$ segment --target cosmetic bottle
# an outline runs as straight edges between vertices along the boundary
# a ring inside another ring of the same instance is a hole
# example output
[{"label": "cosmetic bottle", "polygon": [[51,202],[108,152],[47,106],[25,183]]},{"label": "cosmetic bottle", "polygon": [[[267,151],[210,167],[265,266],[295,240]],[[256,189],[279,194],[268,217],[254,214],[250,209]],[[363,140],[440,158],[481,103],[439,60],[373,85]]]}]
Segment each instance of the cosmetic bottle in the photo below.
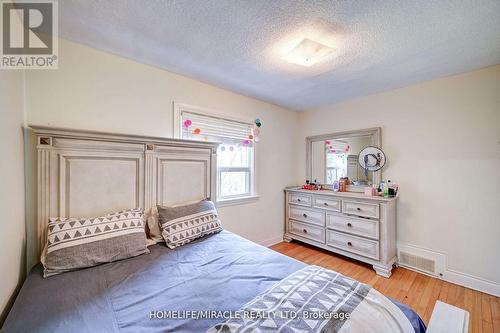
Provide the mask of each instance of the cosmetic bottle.
[{"label": "cosmetic bottle", "polygon": [[339,192],[340,188],[339,181],[337,180],[335,180],[333,184],[333,188],[332,186],[334,192]]}]

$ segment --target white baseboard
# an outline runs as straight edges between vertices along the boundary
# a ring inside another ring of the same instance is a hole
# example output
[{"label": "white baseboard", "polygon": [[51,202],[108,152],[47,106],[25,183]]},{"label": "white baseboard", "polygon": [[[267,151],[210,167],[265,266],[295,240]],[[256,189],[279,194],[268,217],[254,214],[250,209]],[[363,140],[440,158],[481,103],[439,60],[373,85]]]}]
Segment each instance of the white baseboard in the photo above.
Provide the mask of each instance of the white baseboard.
[{"label": "white baseboard", "polygon": [[259,244],[266,247],[269,247],[278,243],[283,242],[283,237],[282,235],[280,236],[274,237],[266,240],[260,241],[257,243]]},{"label": "white baseboard", "polygon": [[444,273],[442,279],[449,282],[489,294],[500,297],[500,284],[492,281],[487,280],[467,274],[448,269]]},{"label": "white baseboard", "polygon": [[446,254],[442,254],[429,249],[424,248],[409,244],[399,242],[397,243],[398,249],[398,255],[400,249],[412,248],[412,252],[422,255],[427,253],[427,257],[433,257],[433,253],[436,255],[444,255],[446,263],[442,261],[435,275],[428,274],[408,265],[401,264],[402,267],[415,271],[419,273],[440,279],[452,283],[489,294],[500,297],[500,283],[498,283],[458,271],[450,269],[447,266]]}]

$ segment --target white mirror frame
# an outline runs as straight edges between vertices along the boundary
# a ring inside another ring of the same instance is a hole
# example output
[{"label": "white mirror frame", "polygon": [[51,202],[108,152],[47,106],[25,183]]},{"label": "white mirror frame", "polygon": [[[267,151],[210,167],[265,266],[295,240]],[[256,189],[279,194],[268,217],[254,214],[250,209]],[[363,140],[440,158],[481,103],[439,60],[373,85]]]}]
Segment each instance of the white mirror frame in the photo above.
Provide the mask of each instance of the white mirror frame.
[{"label": "white mirror frame", "polygon": [[[311,179],[312,175],[312,142],[348,138],[363,136],[371,136],[371,145],[377,147],[382,148],[381,145],[382,142],[381,137],[381,127],[372,128],[356,130],[332,133],[319,135],[306,137],[306,179]],[[381,169],[380,171],[373,172],[373,183],[377,185],[381,182],[382,174]]]}]

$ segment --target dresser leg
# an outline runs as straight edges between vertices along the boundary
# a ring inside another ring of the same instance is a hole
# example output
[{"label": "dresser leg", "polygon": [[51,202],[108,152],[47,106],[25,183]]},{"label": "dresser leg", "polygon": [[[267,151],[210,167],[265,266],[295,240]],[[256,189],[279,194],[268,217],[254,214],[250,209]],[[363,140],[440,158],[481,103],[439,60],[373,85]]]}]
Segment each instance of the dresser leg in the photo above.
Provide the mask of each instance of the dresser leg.
[{"label": "dresser leg", "polygon": [[377,274],[386,278],[388,278],[391,276],[392,272],[392,265],[373,265],[373,268]]},{"label": "dresser leg", "polygon": [[288,237],[290,236],[284,235],[283,238],[284,241],[290,243],[292,240],[292,238]]}]

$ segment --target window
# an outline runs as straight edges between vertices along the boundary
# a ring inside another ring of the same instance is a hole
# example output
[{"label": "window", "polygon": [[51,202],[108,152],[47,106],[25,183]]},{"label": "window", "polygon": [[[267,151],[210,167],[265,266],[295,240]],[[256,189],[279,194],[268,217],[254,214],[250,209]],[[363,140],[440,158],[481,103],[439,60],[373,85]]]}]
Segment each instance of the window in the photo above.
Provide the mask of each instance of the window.
[{"label": "window", "polygon": [[[248,140],[253,128],[253,123],[231,119],[211,114],[202,110],[180,106],[176,111],[178,131],[180,138],[195,140],[221,142],[217,155],[217,197],[219,201],[225,201],[255,196],[254,161],[255,148],[253,142]],[[185,122],[189,120],[187,124]]]},{"label": "window", "polygon": [[325,153],[326,175],[326,183],[331,184],[335,181],[347,176],[347,153],[350,147],[347,141],[341,140],[326,140],[325,143],[325,147],[326,155]]},{"label": "window", "polygon": [[218,186],[218,198],[223,199],[227,199],[237,197],[248,196],[252,196],[252,187],[253,147],[243,146],[235,146],[230,143],[224,143],[219,148],[217,162]]},{"label": "window", "polygon": [[347,172],[347,155],[342,153],[340,154],[330,152],[326,152],[326,184],[332,184],[336,180],[340,180],[340,178],[345,177]]}]

